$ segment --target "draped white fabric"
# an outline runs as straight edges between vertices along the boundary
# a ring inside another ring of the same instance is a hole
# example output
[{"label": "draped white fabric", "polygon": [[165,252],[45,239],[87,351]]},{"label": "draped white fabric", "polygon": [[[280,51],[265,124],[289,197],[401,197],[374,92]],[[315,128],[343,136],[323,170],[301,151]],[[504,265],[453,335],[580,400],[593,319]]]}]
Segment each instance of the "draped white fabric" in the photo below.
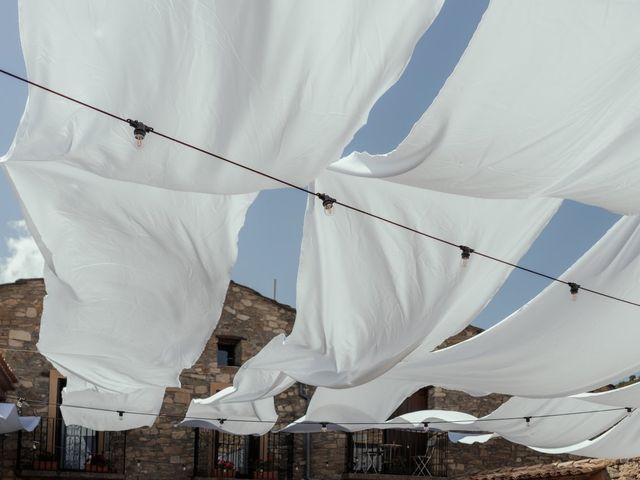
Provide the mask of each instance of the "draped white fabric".
[{"label": "draped white fabric", "polygon": [[29,432],[33,431],[38,425],[41,419],[40,417],[34,416],[20,416],[18,412],[15,404],[5,403],[0,403],[0,434],[4,434],[23,430]]},{"label": "draped white fabric", "polygon": [[631,458],[640,455],[640,411],[636,410],[624,419],[616,426],[595,439],[588,439],[571,446],[556,448],[533,448],[544,453],[555,454],[571,454],[590,457],[618,459],[619,458]]},{"label": "draped white fabric", "polygon": [[[103,178],[61,162],[30,162],[9,160],[4,165],[19,194],[32,232],[45,258],[45,280],[47,288],[38,348],[68,379],[63,403],[116,410],[151,413],[159,411],[165,386],[179,386],[179,373],[197,360],[214,328],[219,317],[237,250],[237,235],[254,194],[232,196],[179,192]],[[115,413],[68,408],[63,410],[68,422],[102,430],[117,430],[153,423],[152,415],[129,416],[122,422]]]},{"label": "draped white fabric", "polygon": [[[526,305],[492,328],[469,340],[443,350],[432,352],[429,346],[419,348],[388,372],[368,384],[349,389],[317,389],[306,416],[323,421],[333,421],[332,415],[339,416],[339,404],[358,405],[358,417],[368,421],[382,421],[412,392],[425,385],[435,385],[476,394],[495,392],[531,397],[558,397],[592,390],[640,370],[635,339],[640,332],[640,325],[637,321],[637,307],[585,292],[579,293],[577,301],[571,302],[567,285],[554,283]],[[563,279],[580,283],[588,288],[613,293],[631,300],[640,300],[640,289],[636,280],[640,272],[640,216],[628,216],[618,221],[602,239],[562,275]],[[631,392],[620,398],[619,402],[631,407]]]},{"label": "draped white fabric", "polygon": [[[121,116],[140,120],[164,133],[303,186],[337,158],[366,119],[372,105],[401,75],[419,38],[438,13],[444,0],[409,0],[404,2],[321,0],[216,1],[122,0],[63,0],[54,3],[46,0],[20,1],[20,31],[29,78]],[[193,192],[244,193],[282,185],[152,135],[142,151],[134,151],[131,127],[42,91],[31,88],[28,107],[20,131],[20,157],[38,161],[58,159],[105,177]],[[44,141],[50,149],[46,158],[38,150]]]},{"label": "draped white fabric", "polygon": [[492,0],[461,60],[430,107],[397,149],[387,155],[351,154],[332,167],[341,172],[374,177],[389,177],[392,181],[454,193],[493,198],[518,198],[538,196],[569,198],[623,213],[640,212],[640,172],[636,167],[640,158],[640,124],[637,113],[640,108],[640,65],[637,58],[640,47],[640,3],[628,1],[573,0]]},{"label": "draped white fabric", "polygon": [[[68,378],[63,411],[67,422],[102,430],[120,430],[150,424],[160,407],[164,386],[179,386],[178,373],[197,359],[218,318],[236,254],[237,234],[256,190],[280,185],[151,134],[145,140],[143,149],[135,149],[131,126],[30,86],[28,104],[10,152],[2,161],[19,195],[31,230],[44,256],[47,293],[38,349]],[[117,115],[143,121],[161,132],[302,185],[311,179],[339,154],[362,124],[375,101],[401,74],[418,39],[438,13],[443,0],[411,0],[395,6],[384,0],[344,2],[340,1],[195,2],[100,0],[65,0],[57,2],[20,1],[20,33],[29,78]],[[101,411],[106,406],[132,415]]]},{"label": "draped white fabric", "polygon": [[[596,405],[576,398],[568,397],[552,399],[532,399],[513,397],[487,416],[469,421],[464,418],[456,418],[456,412],[423,411],[406,414],[391,420],[387,423],[398,423],[407,422],[409,427],[418,428],[425,422],[429,423],[430,428],[446,431],[485,432],[494,433],[512,442],[532,447],[551,448],[574,444],[595,437],[620,422],[627,414],[625,410]],[[531,416],[529,423],[524,419]]]},{"label": "draped white fabric", "polygon": [[[225,404],[266,399],[290,386],[294,379],[302,383],[341,388],[365,383],[387,371],[418,347],[431,349],[464,327],[477,315],[510,273],[512,267],[477,257],[462,269],[459,245],[473,245],[476,249],[512,262],[518,261],[558,207],[558,200],[486,200],[446,194],[398,185],[382,180],[364,179],[327,172],[315,182],[314,189],[346,202],[455,243],[447,245],[338,206],[334,215],[327,218],[318,202],[312,200],[307,209],[298,278],[297,319],[291,335],[275,337],[256,357],[245,363],[235,378],[233,387],[222,391],[207,401],[215,418],[233,418],[224,414]],[[197,415],[191,409],[186,417]]]}]

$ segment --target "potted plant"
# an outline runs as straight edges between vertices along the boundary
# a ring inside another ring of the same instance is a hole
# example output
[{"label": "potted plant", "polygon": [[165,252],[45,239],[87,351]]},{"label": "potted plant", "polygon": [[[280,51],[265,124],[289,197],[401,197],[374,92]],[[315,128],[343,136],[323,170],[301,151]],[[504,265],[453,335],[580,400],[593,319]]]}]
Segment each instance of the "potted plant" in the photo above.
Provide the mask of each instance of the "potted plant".
[{"label": "potted plant", "polygon": [[270,459],[260,459],[256,466],[255,478],[260,479],[264,479],[273,480],[277,479],[277,472],[275,467]]},{"label": "potted plant", "polygon": [[103,454],[92,453],[87,460],[85,464],[85,472],[97,472],[108,473],[109,469],[108,461],[107,461]]},{"label": "potted plant", "polygon": [[40,452],[36,460],[34,460],[33,465],[34,470],[58,470],[58,463],[55,455],[51,452],[45,452]]},{"label": "potted plant", "polygon": [[226,460],[218,460],[213,472],[212,472],[215,477],[224,478],[235,478],[235,466],[233,462]]}]

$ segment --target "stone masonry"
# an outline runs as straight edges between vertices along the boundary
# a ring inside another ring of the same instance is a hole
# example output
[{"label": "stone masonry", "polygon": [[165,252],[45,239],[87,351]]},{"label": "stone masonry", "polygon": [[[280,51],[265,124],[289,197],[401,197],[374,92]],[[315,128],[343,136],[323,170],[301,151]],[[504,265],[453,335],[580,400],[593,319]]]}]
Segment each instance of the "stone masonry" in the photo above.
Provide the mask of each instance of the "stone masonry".
[{"label": "stone masonry", "polygon": [[[219,323],[197,363],[181,375],[181,388],[167,389],[161,413],[153,426],[129,431],[126,440],[126,478],[182,479],[191,478],[193,466],[195,434],[193,429],[175,428],[176,419],[183,417],[192,398],[203,398],[231,383],[238,367],[217,366],[218,337],[232,338],[239,343],[236,352],[240,364],[253,357],[273,336],[291,331],[295,317],[295,310],[265,297],[250,289],[231,282]],[[19,395],[32,401],[33,413],[46,417],[50,411],[46,405],[56,400],[49,397],[52,365],[36,351],[45,288],[42,279],[30,279],[0,286],[0,349],[18,380],[15,391],[8,394],[7,401],[14,401]],[[519,466],[565,460],[536,453],[521,446],[498,439],[479,445],[449,444],[448,463],[449,477],[464,478],[468,473],[508,466]],[[344,478],[348,438],[342,433],[311,434],[311,479],[334,480]],[[458,410],[479,416],[489,413],[508,398],[498,395],[476,398],[463,393],[429,387],[426,408]],[[280,427],[304,414],[306,404],[296,385],[277,397],[276,405],[280,416]],[[17,445],[16,434],[2,437],[1,479],[16,478],[13,469]],[[295,480],[302,479],[306,468],[304,460],[304,435],[296,435],[294,439],[293,463]],[[479,333],[480,329],[470,327],[448,341],[443,346],[459,342]],[[618,478],[627,478],[621,473]]]}]

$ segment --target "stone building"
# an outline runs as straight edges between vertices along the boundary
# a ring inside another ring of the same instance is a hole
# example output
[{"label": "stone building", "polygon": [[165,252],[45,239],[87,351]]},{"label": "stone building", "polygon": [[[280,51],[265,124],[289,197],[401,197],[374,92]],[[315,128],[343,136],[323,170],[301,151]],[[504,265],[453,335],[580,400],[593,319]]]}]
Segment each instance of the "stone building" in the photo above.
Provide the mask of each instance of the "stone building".
[{"label": "stone building", "polygon": [[[168,388],[160,415],[152,427],[120,432],[96,432],[79,427],[63,425],[58,405],[65,380],[36,350],[44,289],[42,279],[30,279],[0,286],[0,352],[14,369],[15,390],[7,395],[7,402],[23,397],[27,402],[25,414],[43,416],[41,426],[32,434],[11,434],[2,439],[1,478],[123,478],[185,479],[190,478],[266,478],[296,480],[305,478],[326,479],[356,478],[360,479],[405,478],[413,474],[439,476],[445,478],[468,478],[470,473],[504,467],[518,467],[558,461],[557,457],[546,456],[500,439],[494,439],[485,444],[464,445],[450,443],[445,435],[435,433],[382,431],[376,430],[356,433],[272,434],[261,437],[241,437],[207,430],[176,427],[192,398],[205,397],[229,385],[240,365],[254,355],[276,334],[291,332],[296,310],[265,297],[246,287],[231,282],[219,323],[197,364],[181,374],[182,388]],[[430,387],[421,390],[404,402],[393,415],[423,409],[443,409],[458,410],[477,415],[487,414],[501,404],[507,397],[496,395],[476,399],[463,393]],[[312,389],[297,385],[279,395],[276,403],[282,426],[303,415]],[[479,333],[479,329],[470,327],[445,343],[453,344]],[[429,447],[433,453],[428,460],[425,455]]]}]

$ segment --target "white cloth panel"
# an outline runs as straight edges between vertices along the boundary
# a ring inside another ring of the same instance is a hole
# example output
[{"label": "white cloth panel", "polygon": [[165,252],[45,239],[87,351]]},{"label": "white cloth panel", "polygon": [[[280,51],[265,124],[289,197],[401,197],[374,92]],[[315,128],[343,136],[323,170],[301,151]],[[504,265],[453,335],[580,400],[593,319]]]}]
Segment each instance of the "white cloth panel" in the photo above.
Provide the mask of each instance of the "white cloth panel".
[{"label": "white cloth panel", "polygon": [[492,0],[461,60],[430,107],[397,149],[385,155],[351,154],[332,167],[341,172],[378,177],[384,176],[393,181],[454,193],[493,198],[514,198],[549,196],[572,199],[623,213],[640,213],[640,170],[636,167],[640,159],[640,124],[637,113],[640,109],[640,65],[636,59],[640,50],[640,3],[629,1],[573,0]]},{"label": "white cloth panel", "polygon": [[547,449],[545,448],[533,448],[543,453],[556,454],[571,454],[590,457],[616,459],[637,457],[640,453],[640,410],[635,410],[626,418],[613,428],[596,438],[583,441],[574,445],[564,447]]},{"label": "white cloth panel", "polygon": [[596,393],[585,393],[576,395],[573,397],[586,401],[602,405],[606,405],[614,407],[619,407],[640,408],[640,383],[636,383],[614,390]]},{"label": "white cloth panel", "polygon": [[[224,390],[208,401],[217,417],[232,418],[224,413],[224,403],[252,401],[273,396],[289,386],[293,379],[306,384],[341,388],[364,383],[384,373],[419,346],[431,349],[469,323],[492,297],[511,271],[511,267],[478,257],[471,259],[467,268],[461,268],[460,250],[338,206],[333,216],[327,217],[317,199],[312,199],[307,209],[298,277],[297,318],[291,336],[277,336],[238,372],[232,388]],[[455,243],[473,245],[476,249],[516,263],[559,206],[558,200],[497,200],[477,199],[397,185],[383,180],[365,179],[327,172],[316,181],[314,189]]]},{"label": "white cloth panel", "polygon": [[[533,447],[551,448],[571,445],[595,437],[620,422],[628,414],[623,410],[610,411],[612,407],[600,406],[571,397],[552,399],[532,399],[513,397],[490,414],[476,420],[473,416],[469,422],[464,418],[454,418],[457,412],[453,412],[425,411],[406,414],[391,420],[386,423],[399,423],[406,422],[418,428],[425,422],[429,422],[432,429],[447,431],[484,432],[494,433],[512,442]],[[527,426],[526,416],[544,418],[531,418]]]},{"label": "white cloth panel", "polygon": [[[402,400],[422,386],[435,385],[479,395],[494,392],[538,398],[559,397],[592,390],[640,370],[635,335],[640,333],[640,325],[637,321],[637,307],[584,292],[579,293],[577,301],[572,302],[566,284],[553,283],[529,303],[487,331],[460,344],[435,352],[428,346],[419,348],[388,372],[368,384],[348,389],[316,389],[306,416],[323,421],[332,421],[340,405],[356,405],[360,411],[357,417],[367,421],[384,421]],[[636,280],[640,274],[640,216],[628,216],[618,221],[602,239],[561,276],[564,280],[579,282],[586,287],[607,292],[632,300],[640,300],[640,289]],[[638,402],[631,403],[631,393],[620,400],[621,406],[635,406]],[[322,418],[316,418],[314,412],[320,412]]]},{"label": "white cloth panel", "polygon": [[0,403],[0,434],[4,434],[23,430],[31,433],[38,425],[41,419],[39,416],[20,416],[18,412],[15,404],[5,403]]},{"label": "white cloth panel", "polygon": [[[438,13],[444,0],[409,0],[397,3],[384,0],[337,0],[199,1],[178,2],[166,0],[62,0],[54,3],[46,0],[19,1],[21,38],[29,78],[121,116],[140,120],[164,133],[303,186],[337,158],[366,119],[371,106],[400,77],[416,43]],[[245,193],[281,185],[150,134],[142,150],[136,151],[130,126],[31,87],[30,96],[19,134],[20,159],[41,160],[59,159],[102,176],[179,190],[215,193]],[[43,144],[49,149],[49,156],[40,155]]]},{"label": "white cloth panel", "polygon": [[[179,192],[103,178],[60,162],[14,162],[10,160],[3,164],[21,199],[29,226],[45,258],[45,280],[48,294],[45,299],[38,348],[69,381],[63,401],[70,404],[137,412],[159,411],[164,386],[179,386],[179,373],[197,360],[214,328],[220,315],[237,249],[237,235],[254,194],[228,196]],[[102,430],[133,428],[127,421],[149,424],[149,416],[127,416],[126,421],[120,421],[116,414],[108,415],[113,421],[107,424],[104,412],[77,412],[68,423],[80,423],[87,427]],[[62,413],[73,415],[70,408]]]}]

